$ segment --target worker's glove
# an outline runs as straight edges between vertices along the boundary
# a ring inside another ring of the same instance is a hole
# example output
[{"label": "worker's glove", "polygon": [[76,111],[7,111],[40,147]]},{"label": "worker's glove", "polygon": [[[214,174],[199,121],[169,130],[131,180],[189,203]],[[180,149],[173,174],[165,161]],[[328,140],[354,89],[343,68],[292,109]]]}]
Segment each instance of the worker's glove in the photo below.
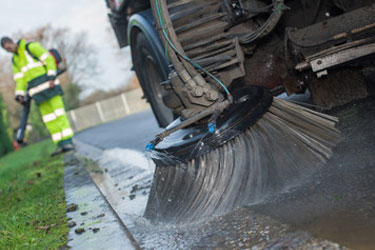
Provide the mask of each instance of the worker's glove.
[{"label": "worker's glove", "polygon": [[23,105],[25,104],[25,97],[20,95],[17,95],[15,98],[15,100],[19,103]]},{"label": "worker's glove", "polygon": [[54,80],[50,80],[49,83],[50,88],[54,88],[56,85]]},{"label": "worker's glove", "polygon": [[50,88],[54,88],[56,85],[55,80],[56,82],[56,75],[48,75],[48,79],[49,85]]}]

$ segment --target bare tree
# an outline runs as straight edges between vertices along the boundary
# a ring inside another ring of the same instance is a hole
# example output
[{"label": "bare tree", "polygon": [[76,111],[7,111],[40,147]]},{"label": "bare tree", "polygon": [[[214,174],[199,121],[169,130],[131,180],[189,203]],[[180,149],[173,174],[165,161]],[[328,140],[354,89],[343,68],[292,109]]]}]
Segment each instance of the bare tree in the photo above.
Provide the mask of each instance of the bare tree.
[{"label": "bare tree", "polygon": [[65,80],[70,83],[75,83],[81,86],[87,82],[92,81],[93,76],[99,74],[98,66],[95,48],[89,43],[86,32],[74,34],[67,28],[54,28],[50,25],[46,25],[24,34],[20,33],[17,37],[24,38],[29,41],[39,41],[46,48],[57,48],[66,62],[68,73]]}]

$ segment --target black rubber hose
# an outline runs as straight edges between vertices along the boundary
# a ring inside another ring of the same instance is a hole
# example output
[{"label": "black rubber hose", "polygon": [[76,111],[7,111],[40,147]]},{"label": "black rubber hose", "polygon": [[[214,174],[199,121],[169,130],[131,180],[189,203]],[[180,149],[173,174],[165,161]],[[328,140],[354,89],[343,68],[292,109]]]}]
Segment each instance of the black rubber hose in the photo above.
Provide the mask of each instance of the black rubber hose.
[{"label": "black rubber hose", "polygon": [[259,38],[261,38],[269,34],[275,27],[279,22],[283,13],[284,4],[284,0],[273,0],[273,2],[274,8],[272,13],[268,19],[266,21],[259,29],[254,32],[247,34],[242,35],[239,39],[240,43],[245,44],[251,43],[252,42]]}]

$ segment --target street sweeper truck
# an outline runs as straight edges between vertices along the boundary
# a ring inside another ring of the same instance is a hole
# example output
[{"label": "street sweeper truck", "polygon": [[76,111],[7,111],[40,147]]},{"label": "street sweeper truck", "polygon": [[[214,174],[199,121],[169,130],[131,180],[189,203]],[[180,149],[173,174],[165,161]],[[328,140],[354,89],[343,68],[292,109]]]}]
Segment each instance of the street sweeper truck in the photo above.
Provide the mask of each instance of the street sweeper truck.
[{"label": "street sweeper truck", "polygon": [[[175,38],[181,45],[181,52],[188,56],[191,60],[219,79],[226,87],[233,90],[248,85],[266,86],[274,95],[285,91],[289,94],[302,93],[308,88],[315,103],[320,106],[329,107],[343,104],[353,99],[362,98],[368,94],[369,86],[374,78],[373,54],[375,50],[374,36],[375,30],[375,1],[371,0],[243,0],[227,0],[205,1],[183,0],[179,1],[167,1],[171,23],[163,25],[176,34]],[[206,74],[209,86],[188,86],[184,89],[171,86],[176,77],[167,49],[168,45],[159,34],[152,12],[150,0],[107,0],[109,18],[118,40],[120,47],[131,46],[134,67],[147,100],[151,105],[156,118],[163,128],[181,114],[192,115],[216,102],[219,98],[216,90],[223,92],[223,88]],[[186,113],[185,98],[192,104]]]},{"label": "street sweeper truck", "polygon": [[[274,96],[284,92],[289,95],[310,92],[314,104],[323,108],[331,108],[371,94],[375,77],[374,65],[375,39],[375,1],[371,0],[136,0],[106,0],[109,18],[121,48],[130,45],[134,68],[146,98],[149,103],[160,126],[166,129],[146,146],[157,167],[146,215],[150,217],[181,219],[210,214],[260,199],[273,190],[281,190],[285,185],[284,180],[304,174],[317,167],[322,166],[332,154],[332,149],[340,138],[340,132],[335,128],[336,118],[282,100]],[[177,206],[188,201],[191,206]]]}]

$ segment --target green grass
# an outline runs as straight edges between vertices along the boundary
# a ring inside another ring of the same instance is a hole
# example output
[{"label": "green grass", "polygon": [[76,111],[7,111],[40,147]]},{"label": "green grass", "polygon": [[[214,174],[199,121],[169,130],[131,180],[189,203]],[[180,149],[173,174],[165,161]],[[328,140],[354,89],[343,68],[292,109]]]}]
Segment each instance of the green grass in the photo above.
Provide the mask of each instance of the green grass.
[{"label": "green grass", "polygon": [[52,158],[48,155],[55,149],[51,142],[46,141],[25,148],[19,151],[10,154],[0,159],[0,249],[56,249],[67,244],[67,235],[69,230],[67,226],[66,209],[64,189],[64,166],[62,157]]}]

